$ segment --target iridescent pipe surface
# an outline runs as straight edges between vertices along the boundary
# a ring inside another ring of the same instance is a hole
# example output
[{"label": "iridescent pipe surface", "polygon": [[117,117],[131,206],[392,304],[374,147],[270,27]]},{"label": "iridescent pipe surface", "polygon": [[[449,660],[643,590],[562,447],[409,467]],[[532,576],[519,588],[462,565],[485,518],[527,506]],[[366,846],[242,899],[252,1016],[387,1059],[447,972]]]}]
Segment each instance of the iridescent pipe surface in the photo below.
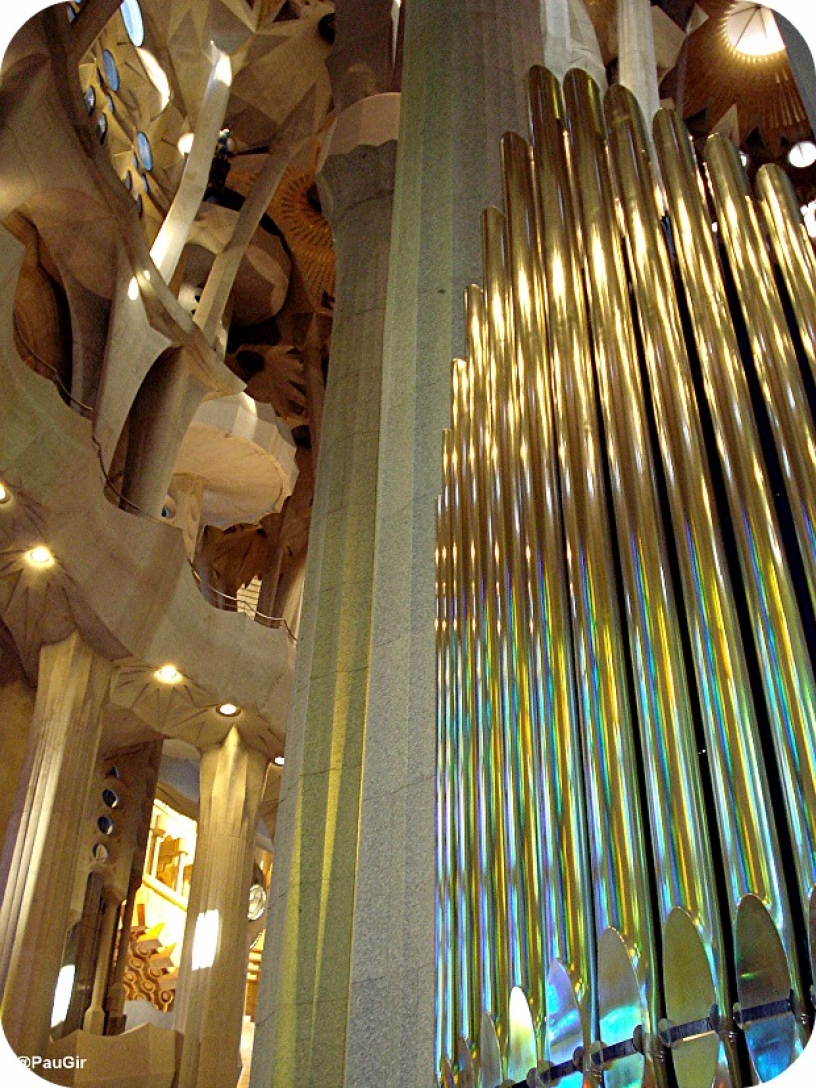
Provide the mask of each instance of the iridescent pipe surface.
[{"label": "iridescent pipe surface", "polygon": [[542,1050],[545,1058],[557,1064],[569,1059],[577,1046],[588,1046],[590,1039],[590,987],[593,975],[593,938],[582,764],[571,647],[571,629],[551,390],[545,354],[546,332],[544,298],[537,259],[538,241],[535,183],[530,148],[520,137],[510,134],[501,141],[520,402],[519,472],[526,511],[526,575],[530,588],[530,640],[533,662],[531,703],[539,760],[538,792],[541,808],[542,914],[547,1018]]},{"label": "iridescent pipe surface", "polygon": [[[660,447],[662,454],[699,690],[732,911],[735,916],[738,996],[742,1002],[759,980],[767,981],[767,1001],[782,1000],[776,982],[787,973],[788,992],[797,976],[794,958],[788,958],[783,972],[778,953],[782,946],[794,948],[787,894],[778,860],[778,847],[737,613],[735,608],[691,378],[690,369],[654,187],[642,121],[634,96],[618,85],[607,94],[607,110],[616,121],[608,137],[616,191],[622,207],[626,242]],[[752,1059],[761,1076],[787,1068],[799,1050],[797,1025],[789,1013],[779,1022],[774,1045],[769,1048],[761,1030],[746,1033]],[[783,941],[777,948],[771,936],[765,948],[758,939],[752,948],[746,944],[739,918],[745,897],[756,897],[746,909],[765,903],[770,933]]]}]

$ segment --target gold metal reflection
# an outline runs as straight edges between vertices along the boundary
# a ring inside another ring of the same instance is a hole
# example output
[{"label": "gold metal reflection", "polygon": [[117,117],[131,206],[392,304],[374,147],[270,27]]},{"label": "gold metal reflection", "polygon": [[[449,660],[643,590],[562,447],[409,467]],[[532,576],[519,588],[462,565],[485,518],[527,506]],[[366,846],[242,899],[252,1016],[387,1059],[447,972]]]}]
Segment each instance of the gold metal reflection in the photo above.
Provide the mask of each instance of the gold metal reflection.
[{"label": "gold metal reflection", "polygon": [[[445,435],[436,549],[438,728],[437,1048],[446,1083],[471,1083],[473,1059],[495,1081],[532,1055],[532,1036],[510,1048],[509,1001],[529,1005],[539,1064],[550,1083],[628,1088],[666,1083],[668,1062],[681,1088],[741,1088],[733,1041],[742,1032],[755,1078],[766,1080],[788,1067],[804,1045],[803,996],[812,979],[812,958],[800,956],[796,938],[816,915],[816,687],[803,614],[816,600],[816,441],[795,350],[816,375],[816,264],[785,179],[773,169],[759,172],[760,220],[734,152],[718,137],[708,143],[705,181],[679,118],[661,110],[651,140],[632,94],[616,85],[604,97],[585,72],[571,71],[563,84],[539,67],[529,74],[530,141],[511,133],[501,141],[505,209],[487,208],[482,219],[484,288],[465,292],[467,355],[453,366],[451,428]],[[754,367],[786,491],[774,496],[769,456],[751,395]],[[798,586],[787,563],[778,503],[790,510],[806,579]],[[794,887],[780,858],[780,832],[793,851]],[[723,250],[711,228],[705,182],[711,186]],[[784,286],[780,298],[763,228]],[[743,356],[739,332],[744,326],[752,349]]]}]

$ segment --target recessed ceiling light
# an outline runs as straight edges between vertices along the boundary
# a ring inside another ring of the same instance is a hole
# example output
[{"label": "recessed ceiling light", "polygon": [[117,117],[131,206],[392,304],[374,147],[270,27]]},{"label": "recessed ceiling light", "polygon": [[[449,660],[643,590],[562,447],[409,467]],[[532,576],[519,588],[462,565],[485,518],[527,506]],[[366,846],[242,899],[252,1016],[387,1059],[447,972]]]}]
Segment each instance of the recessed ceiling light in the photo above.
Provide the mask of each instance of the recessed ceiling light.
[{"label": "recessed ceiling light", "polygon": [[55,559],[49,548],[44,545],[38,545],[27,552],[26,557],[31,565],[38,567],[46,567],[51,565]]},{"label": "recessed ceiling light", "polygon": [[134,275],[129,282],[127,291],[128,297],[132,302],[138,299],[140,292],[137,278]]},{"label": "recessed ceiling light", "polygon": [[172,664],[168,663],[156,670],[154,674],[155,678],[164,683],[169,684],[177,683],[182,677],[178,669]]},{"label": "recessed ceiling light", "polygon": [[4,504],[10,501],[11,497],[11,494],[5,485],[0,482],[0,504]]},{"label": "recessed ceiling light", "polygon": [[807,140],[803,140],[794,145],[790,150],[787,157],[790,164],[797,168],[803,169],[812,166],[816,160],[816,145],[813,141]]},{"label": "recessed ceiling light", "polygon": [[177,145],[179,152],[183,155],[188,155],[191,151],[194,139],[194,132],[186,132],[179,139]]},{"label": "recessed ceiling light", "polygon": [[232,717],[238,715],[240,712],[240,707],[230,702],[225,702],[217,707],[217,712],[222,715],[228,717]]},{"label": "recessed ceiling light", "polygon": [[816,240],[816,202],[815,200],[802,208],[802,212],[806,229],[811,239]]},{"label": "recessed ceiling light", "polygon": [[274,757],[273,761],[275,765],[280,767],[284,766],[285,761],[284,756],[280,755]]},{"label": "recessed ceiling light", "polygon": [[751,161],[749,156],[745,151],[740,151],[739,155],[742,165],[746,170],[749,166]]},{"label": "recessed ceiling light", "polygon": [[773,12],[765,6],[751,2],[738,2],[733,5],[727,17],[726,30],[730,42],[737,52],[749,57],[768,57],[784,51],[785,46]]}]

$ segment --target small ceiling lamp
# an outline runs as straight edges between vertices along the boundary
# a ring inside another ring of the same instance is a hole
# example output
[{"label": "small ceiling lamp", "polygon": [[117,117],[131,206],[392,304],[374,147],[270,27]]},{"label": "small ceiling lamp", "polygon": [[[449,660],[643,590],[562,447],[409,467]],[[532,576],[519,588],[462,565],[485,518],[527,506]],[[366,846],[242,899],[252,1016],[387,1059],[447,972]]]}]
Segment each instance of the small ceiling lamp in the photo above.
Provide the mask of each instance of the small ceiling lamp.
[{"label": "small ceiling lamp", "polygon": [[11,493],[1,481],[0,484],[0,505],[4,504],[9,502],[11,498]]},{"label": "small ceiling lamp", "polygon": [[217,712],[221,715],[227,717],[232,717],[237,716],[240,712],[240,707],[230,702],[225,702],[217,707]]},{"label": "small ceiling lamp", "polygon": [[188,155],[191,151],[194,139],[194,132],[185,132],[179,139],[177,145],[179,152],[183,155]]},{"label": "small ceiling lamp", "polygon": [[284,766],[285,760],[283,755],[275,756],[273,761],[275,765],[280,767]]},{"label": "small ceiling lamp", "polygon": [[802,140],[794,145],[790,150],[787,157],[790,164],[796,168],[803,169],[810,167],[816,162],[816,144],[810,140]]},{"label": "small ceiling lamp", "polygon": [[46,545],[37,545],[26,553],[26,558],[31,565],[40,568],[44,568],[50,566],[54,561],[54,555]]},{"label": "small ceiling lamp", "polygon": [[182,678],[181,674],[174,664],[168,663],[159,668],[154,673],[155,678],[161,682],[167,684],[175,684]]},{"label": "small ceiling lamp", "polygon": [[784,50],[785,46],[773,12],[765,6],[751,2],[736,2],[732,7],[727,17],[726,30],[731,45],[742,55],[757,58],[772,56]]}]

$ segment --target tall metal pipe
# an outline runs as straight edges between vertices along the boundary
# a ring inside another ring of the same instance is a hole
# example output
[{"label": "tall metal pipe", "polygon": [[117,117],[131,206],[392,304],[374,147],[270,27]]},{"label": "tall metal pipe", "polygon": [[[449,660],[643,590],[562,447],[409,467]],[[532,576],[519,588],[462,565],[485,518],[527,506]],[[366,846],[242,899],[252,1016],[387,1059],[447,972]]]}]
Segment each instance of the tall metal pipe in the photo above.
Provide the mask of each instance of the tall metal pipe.
[{"label": "tall metal pipe", "polygon": [[[669,194],[674,235],[708,400],[715,429],[756,647],[760,662],[766,707],[785,795],[786,811],[796,858],[802,904],[806,918],[816,885],[816,687],[805,633],[789,569],[753,413],[748,383],[741,363],[736,333],[729,317],[728,303],[688,134],[675,114],[665,111],[656,120],[655,137]],[[771,186],[769,197],[785,195]],[[787,253],[780,236],[775,234],[779,248]]]},{"label": "tall metal pipe", "polygon": [[[738,999],[748,1008],[773,1007],[798,986],[793,934],[786,889],[778,861],[779,851],[737,613],[735,608],[691,377],[690,368],[655,191],[642,120],[636,103],[626,89],[616,86],[607,95],[607,114],[615,121],[608,138],[616,192],[622,208],[627,253],[674,530],[701,705],[735,934]],[[785,1069],[801,1049],[797,1023],[790,1011],[775,1017],[772,1030],[761,1016],[745,1027],[749,1050],[760,1077]]]},{"label": "tall metal pipe", "polygon": [[[644,767],[652,803],[649,810],[654,865],[665,959],[663,973],[668,1015],[676,1024],[705,1022],[714,1004],[724,1012],[730,1005],[697,753],[676,602],[667,573],[670,567],[654,472],[636,342],[610,179],[604,164],[605,151],[599,127],[585,127],[569,146],[561,90],[549,72],[538,69],[531,73],[533,135],[541,168],[544,227],[550,239],[546,249],[554,307],[563,308],[562,324],[576,342],[570,353],[592,349],[598,382],[615,519]],[[697,1029],[694,1040],[680,1048],[676,1065],[681,1084],[730,1084],[727,1055],[714,1031]],[[687,985],[689,961],[696,963],[694,986]],[[584,282],[587,288],[588,318],[581,301]],[[575,203],[570,178],[575,177]]]},{"label": "tall metal pipe", "polygon": [[518,473],[525,512],[525,538],[520,541],[529,593],[529,629],[527,636],[531,658],[531,710],[538,760],[532,767],[540,810],[543,967],[546,984],[546,1030],[542,1046],[544,1057],[557,1065],[569,1060],[578,1046],[589,1047],[591,1027],[590,1004],[593,974],[592,892],[590,887],[580,739],[571,646],[572,641],[552,399],[543,346],[547,343],[543,286],[536,256],[539,238],[533,165],[529,145],[512,133],[502,140],[504,189],[507,214],[509,271],[515,331],[515,363],[518,376]]},{"label": "tall metal pipe", "polygon": [[750,342],[752,359],[759,379],[779,458],[812,602],[816,608],[816,434],[787,322],[775,282],[774,272],[762,234],[756,210],[736,148],[721,136],[711,136],[706,144],[705,155],[717,217],[730,268],[738,289],[737,295]]},{"label": "tall metal pipe", "polygon": [[[597,992],[601,1041],[610,1044],[626,1041],[641,1027],[649,1036],[657,1027],[657,991],[653,984],[654,944],[645,854],[645,836],[638,793],[624,644],[614,560],[608,544],[611,529],[608,517],[601,436],[588,345],[575,335],[579,307],[584,305],[582,291],[557,236],[545,220],[541,231],[548,324],[547,352],[556,418],[560,425],[558,453],[572,611],[574,646],[586,776],[590,859],[595,905],[595,924],[597,939]],[[608,1075],[617,1087],[651,1081],[656,1072],[644,1066],[644,1057],[636,1051],[616,1059]],[[549,204],[549,190],[540,186],[542,204]],[[574,115],[577,126],[587,124],[584,116]]]}]

